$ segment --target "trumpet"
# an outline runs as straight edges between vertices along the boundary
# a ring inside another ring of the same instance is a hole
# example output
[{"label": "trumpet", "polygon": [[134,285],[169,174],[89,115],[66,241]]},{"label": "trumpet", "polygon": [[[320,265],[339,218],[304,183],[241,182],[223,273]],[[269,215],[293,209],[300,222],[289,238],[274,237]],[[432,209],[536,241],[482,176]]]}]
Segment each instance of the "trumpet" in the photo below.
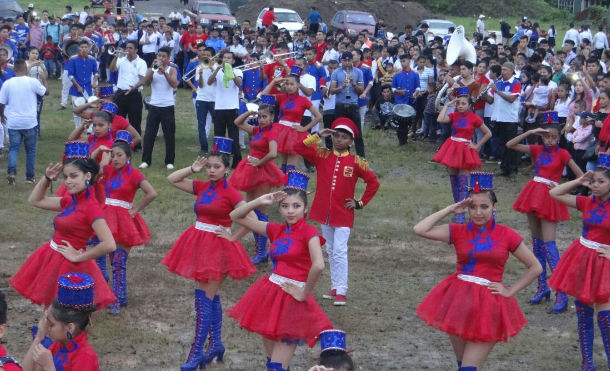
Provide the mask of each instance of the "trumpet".
[{"label": "trumpet", "polygon": [[124,49],[115,47],[116,46],[109,46],[107,50],[108,54],[112,56],[116,55],[117,58],[119,58],[123,57],[127,55],[127,53]]},{"label": "trumpet", "polygon": [[155,73],[159,71],[159,66],[160,68],[158,61],[155,59],[152,64],[151,66],[151,70]]}]

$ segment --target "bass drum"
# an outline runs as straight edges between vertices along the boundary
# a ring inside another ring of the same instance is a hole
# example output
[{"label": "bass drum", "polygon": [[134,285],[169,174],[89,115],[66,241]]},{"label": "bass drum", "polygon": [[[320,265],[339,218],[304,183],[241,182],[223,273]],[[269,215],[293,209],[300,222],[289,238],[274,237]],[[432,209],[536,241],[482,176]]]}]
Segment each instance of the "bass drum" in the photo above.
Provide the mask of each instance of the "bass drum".
[{"label": "bass drum", "polygon": [[393,128],[407,127],[411,124],[416,114],[415,109],[411,105],[405,104],[396,104],[393,108]]},{"label": "bass drum", "polygon": [[65,49],[66,53],[68,57],[71,57],[78,54],[79,52],[79,43],[76,41],[70,41],[66,44]]}]

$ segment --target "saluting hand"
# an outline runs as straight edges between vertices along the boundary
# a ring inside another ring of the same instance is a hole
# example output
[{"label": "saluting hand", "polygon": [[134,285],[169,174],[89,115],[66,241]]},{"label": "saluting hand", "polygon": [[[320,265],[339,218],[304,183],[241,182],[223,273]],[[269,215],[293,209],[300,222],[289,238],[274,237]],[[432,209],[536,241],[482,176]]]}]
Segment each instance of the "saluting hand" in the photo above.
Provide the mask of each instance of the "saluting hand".
[{"label": "saluting hand", "polygon": [[578,180],[582,186],[584,186],[590,188],[590,182],[592,181],[594,174],[594,172],[590,170],[589,170],[579,178],[578,179]]},{"label": "saluting hand", "polygon": [[283,191],[279,191],[277,192],[269,193],[259,197],[259,200],[262,205],[268,205],[266,206],[272,205],[278,203],[282,200],[287,197],[287,194]]},{"label": "saluting hand", "polygon": [[45,175],[49,178],[53,180],[56,180],[63,169],[63,165],[60,163],[50,163],[46,169],[45,171]]},{"label": "saluting hand", "polygon": [[328,128],[324,128],[318,132],[318,135],[321,137],[325,137],[333,135],[335,132],[335,130]]},{"label": "saluting hand", "polygon": [[449,210],[453,213],[464,213],[470,205],[472,203],[472,199],[470,197],[451,205]]},{"label": "saluting hand", "polygon": [[191,170],[195,173],[197,173],[201,172],[207,163],[207,158],[199,156],[198,156],[191,166]]}]

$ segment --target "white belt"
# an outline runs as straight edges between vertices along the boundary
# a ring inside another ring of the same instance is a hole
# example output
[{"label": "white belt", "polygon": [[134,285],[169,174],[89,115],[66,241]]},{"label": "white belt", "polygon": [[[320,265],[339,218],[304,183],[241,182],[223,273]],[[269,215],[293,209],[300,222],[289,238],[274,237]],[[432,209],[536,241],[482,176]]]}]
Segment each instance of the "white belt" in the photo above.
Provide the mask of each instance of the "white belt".
[{"label": "white belt", "polygon": [[593,241],[587,239],[581,236],[580,239],[580,243],[586,247],[597,251],[598,250],[601,248],[610,248],[610,246]]},{"label": "white belt", "polygon": [[457,142],[469,143],[471,140],[463,138],[452,136],[451,135],[450,139]]},{"label": "white belt", "polygon": [[282,286],[283,284],[288,283],[292,284],[300,288],[304,288],[306,284],[306,282],[304,282],[298,281],[281,276],[274,273],[272,273],[269,277],[269,281],[278,285],[278,286]]},{"label": "white belt", "polygon": [[300,123],[293,122],[285,120],[280,120],[279,123],[280,124],[285,126],[292,127],[295,125],[300,125]]},{"label": "white belt", "polygon": [[557,186],[560,184],[558,183],[545,178],[537,176],[536,175],[533,179],[533,181],[546,184],[550,186]]},{"label": "white belt", "polygon": [[229,228],[217,225],[214,225],[201,222],[197,221],[195,224],[195,228],[199,230],[215,233],[216,232],[223,229],[228,230]]},{"label": "white belt", "polygon": [[59,245],[57,244],[52,240],[50,242],[50,247],[54,250],[59,252]]},{"label": "white belt", "polygon": [[478,284],[484,286],[488,286],[492,283],[489,280],[475,276],[462,274],[457,274],[457,278],[464,281],[473,283]]},{"label": "white belt", "polygon": [[253,160],[261,160],[253,156],[249,155],[247,157],[248,160],[252,159]]},{"label": "white belt", "polygon": [[128,202],[116,199],[110,198],[106,198],[105,200],[105,204],[108,205],[121,207],[126,209],[130,209],[132,208],[132,204]]}]

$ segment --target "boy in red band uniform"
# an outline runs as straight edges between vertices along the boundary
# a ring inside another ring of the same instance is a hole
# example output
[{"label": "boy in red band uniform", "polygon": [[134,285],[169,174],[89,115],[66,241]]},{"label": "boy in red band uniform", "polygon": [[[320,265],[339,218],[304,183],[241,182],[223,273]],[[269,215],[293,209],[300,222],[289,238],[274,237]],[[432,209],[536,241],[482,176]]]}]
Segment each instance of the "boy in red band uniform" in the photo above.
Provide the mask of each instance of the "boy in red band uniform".
[{"label": "boy in red band uniform", "polygon": [[[358,129],[352,120],[344,117],[335,120],[332,124],[330,129],[323,129],[317,134],[310,135],[301,143],[295,143],[295,151],[316,167],[317,179],[316,193],[309,214],[309,218],[321,223],[322,234],[326,240],[326,245],[329,261],[332,285],[330,293],[324,297],[328,299],[334,299],[334,305],[345,305],[348,286],[348,241],[350,232],[354,222],[354,209],[362,209],[375,195],[380,185],[379,181],[364,159],[349,153],[349,147],[358,135]],[[365,190],[360,200],[353,198],[358,177],[366,182]],[[324,137],[332,134],[333,150],[318,148],[316,144]]]}]

